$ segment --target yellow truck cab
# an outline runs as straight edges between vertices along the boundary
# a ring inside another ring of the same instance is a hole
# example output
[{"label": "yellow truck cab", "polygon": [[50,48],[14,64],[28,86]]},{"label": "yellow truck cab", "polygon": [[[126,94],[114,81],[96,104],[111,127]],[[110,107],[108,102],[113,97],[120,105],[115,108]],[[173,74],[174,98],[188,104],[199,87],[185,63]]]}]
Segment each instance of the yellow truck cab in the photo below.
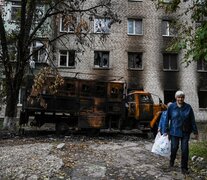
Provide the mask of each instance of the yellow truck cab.
[{"label": "yellow truck cab", "polygon": [[127,95],[126,106],[128,112],[127,115],[127,122],[124,124],[129,124],[127,125],[131,128],[145,130],[156,128],[157,124],[159,120],[159,117],[162,111],[163,111],[167,108],[166,107],[160,100],[158,104],[155,104],[153,99],[151,93],[144,91],[139,91],[141,90],[137,91],[133,91]]}]

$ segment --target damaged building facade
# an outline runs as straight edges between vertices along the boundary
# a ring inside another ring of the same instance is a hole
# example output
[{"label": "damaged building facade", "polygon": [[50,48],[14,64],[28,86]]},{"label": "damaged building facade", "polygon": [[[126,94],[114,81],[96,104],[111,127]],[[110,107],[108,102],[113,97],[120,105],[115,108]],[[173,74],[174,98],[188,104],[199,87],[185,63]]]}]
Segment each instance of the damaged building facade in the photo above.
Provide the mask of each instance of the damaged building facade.
[{"label": "damaged building facade", "polygon": [[[68,30],[72,33],[70,39],[62,39],[64,46],[58,40],[54,45],[52,58],[55,65],[63,77],[74,77],[82,79],[98,79],[124,81],[129,89],[143,89],[159,96],[165,104],[170,101],[174,101],[174,95],[177,90],[183,90],[186,95],[186,102],[192,105],[195,112],[196,121],[205,122],[207,119],[207,65],[204,61],[192,62],[187,68],[183,62],[182,64],[183,56],[182,52],[170,52],[165,49],[176,34],[176,31],[169,25],[171,21],[176,19],[176,14],[167,14],[162,10],[157,10],[155,4],[150,0],[120,0],[115,2],[114,8],[119,16],[121,23],[116,23],[111,26],[110,19],[95,17],[89,22],[90,28],[90,33],[93,40],[89,47],[79,50],[80,46],[75,43],[74,29],[65,24],[61,16],[55,25],[57,33],[61,34]],[[36,57],[35,67],[39,67],[41,63]],[[18,106],[21,110],[21,101]],[[3,117],[3,110],[0,115]],[[20,92],[20,99],[22,98]],[[167,4],[170,0],[166,1]]]}]

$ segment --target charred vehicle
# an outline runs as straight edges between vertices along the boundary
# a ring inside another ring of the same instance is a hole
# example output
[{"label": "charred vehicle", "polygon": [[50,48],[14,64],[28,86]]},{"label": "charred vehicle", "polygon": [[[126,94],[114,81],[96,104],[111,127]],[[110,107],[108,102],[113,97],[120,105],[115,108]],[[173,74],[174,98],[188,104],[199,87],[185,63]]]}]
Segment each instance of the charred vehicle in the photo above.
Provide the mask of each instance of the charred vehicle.
[{"label": "charred vehicle", "polygon": [[[66,126],[70,128],[83,129],[92,132],[98,132],[102,129],[113,129],[117,130],[132,129],[139,129],[143,131],[154,129],[156,129],[156,125],[159,119],[158,114],[167,107],[161,103],[155,104],[152,97],[152,96],[149,92],[141,91],[132,91],[127,93],[126,83],[119,81],[108,81],[88,80],[72,78],[65,78],[63,87],[60,88],[55,94],[51,94],[46,91],[41,93],[41,99],[36,97],[31,97],[28,99],[31,89],[31,85],[26,86],[25,97],[23,103],[22,110],[20,114],[20,126],[30,123],[30,125],[40,127],[46,123],[55,123],[57,132],[61,129],[61,126]],[[30,78],[29,82],[32,82]]]}]

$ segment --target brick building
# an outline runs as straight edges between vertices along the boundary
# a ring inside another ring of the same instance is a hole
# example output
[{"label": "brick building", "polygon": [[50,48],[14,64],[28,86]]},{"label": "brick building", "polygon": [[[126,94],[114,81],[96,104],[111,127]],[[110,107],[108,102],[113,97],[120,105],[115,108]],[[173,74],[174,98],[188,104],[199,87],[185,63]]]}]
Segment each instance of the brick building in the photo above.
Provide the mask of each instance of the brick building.
[{"label": "brick building", "polygon": [[[197,121],[206,121],[207,113],[207,65],[201,63],[193,62],[186,68],[182,62],[183,56],[182,52],[169,52],[165,50],[168,44],[176,32],[173,28],[169,26],[170,22],[176,18],[177,14],[167,14],[162,10],[157,10],[155,4],[150,0],[118,0],[114,6],[121,20],[121,24],[114,24],[110,28],[110,19],[104,19],[96,18],[89,22],[94,41],[90,48],[85,48],[84,52],[77,52],[78,48],[74,40],[73,29],[66,27],[61,19],[57,28],[57,33],[61,33],[65,31],[71,31],[71,36],[70,40],[61,39],[67,44],[67,48],[57,42],[54,46],[54,52],[53,57],[60,73],[66,77],[90,78],[94,79],[101,78],[108,80],[121,80],[126,82],[129,89],[143,89],[159,96],[166,103],[170,101],[174,101],[174,92],[180,89],[184,91],[186,95],[186,102],[191,104],[194,109]],[[107,35],[107,39],[99,40],[103,33]],[[181,9],[186,7],[181,5]],[[170,0],[164,0],[167,2]]]},{"label": "brick building", "polygon": [[[193,62],[186,68],[182,61],[183,57],[182,52],[167,52],[165,49],[175,34],[175,30],[169,26],[169,23],[176,18],[177,14],[167,14],[161,10],[157,10],[155,6],[151,0],[121,0],[114,6],[121,20],[121,24],[114,24],[110,29],[107,24],[107,20],[95,19],[91,23],[91,30],[94,35],[94,42],[91,48],[85,49],[83,53],[77,53],[78,61],[71,62],[71,66],[61,61],[60,59],[67,55],[71,61],[73,58],[73,50],[76,50],[73,40],[67,43],[70,50],[72,51],[64,51],[65,49],[58,44],[56,46],[56,53],[57,65],[63,76],[74,76],[76,74],[78,78],[97,78],[120,79],[125,81],[129,89],[144,89],[160,96],[165,102],[174,101],[174,95],[175,91],[181,89],[186,93],[186,102],[191,104],[195,111],[196,119],[199,121],[205,121],[207,112],[207,83],[205,83],[207,72],[204,64]],[[102,27],[107,29],[98,30],[96,24],[97,21],[102,21]],[[108,37],[102,42],[99,38],[102,33],[107,33]],[[181,9],[186,7],[181,5]]]}]

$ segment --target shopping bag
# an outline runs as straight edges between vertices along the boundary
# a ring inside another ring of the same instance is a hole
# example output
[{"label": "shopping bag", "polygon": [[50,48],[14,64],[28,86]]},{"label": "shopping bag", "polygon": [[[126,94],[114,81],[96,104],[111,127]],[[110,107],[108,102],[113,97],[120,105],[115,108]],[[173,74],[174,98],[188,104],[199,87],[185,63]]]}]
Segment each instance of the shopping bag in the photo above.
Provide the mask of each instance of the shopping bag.
[{"label": "shopping bag", "polygon": [[161,134],[162,133],[158,132],[155,138],[154,143],[152,147],[151,153],[152,152],[158,154],[159,145],[158,141],[161,136]]},{"label": "shopping bag", "polygon": [[153,144],[151,152],[156,153],[154,154],[158,154],[162,156],[167,157],[169,158],[171,153],[171,143],[167,135],[161,135],[161,136],[158,134],[157,133],[155,140],[154,144]]}]

